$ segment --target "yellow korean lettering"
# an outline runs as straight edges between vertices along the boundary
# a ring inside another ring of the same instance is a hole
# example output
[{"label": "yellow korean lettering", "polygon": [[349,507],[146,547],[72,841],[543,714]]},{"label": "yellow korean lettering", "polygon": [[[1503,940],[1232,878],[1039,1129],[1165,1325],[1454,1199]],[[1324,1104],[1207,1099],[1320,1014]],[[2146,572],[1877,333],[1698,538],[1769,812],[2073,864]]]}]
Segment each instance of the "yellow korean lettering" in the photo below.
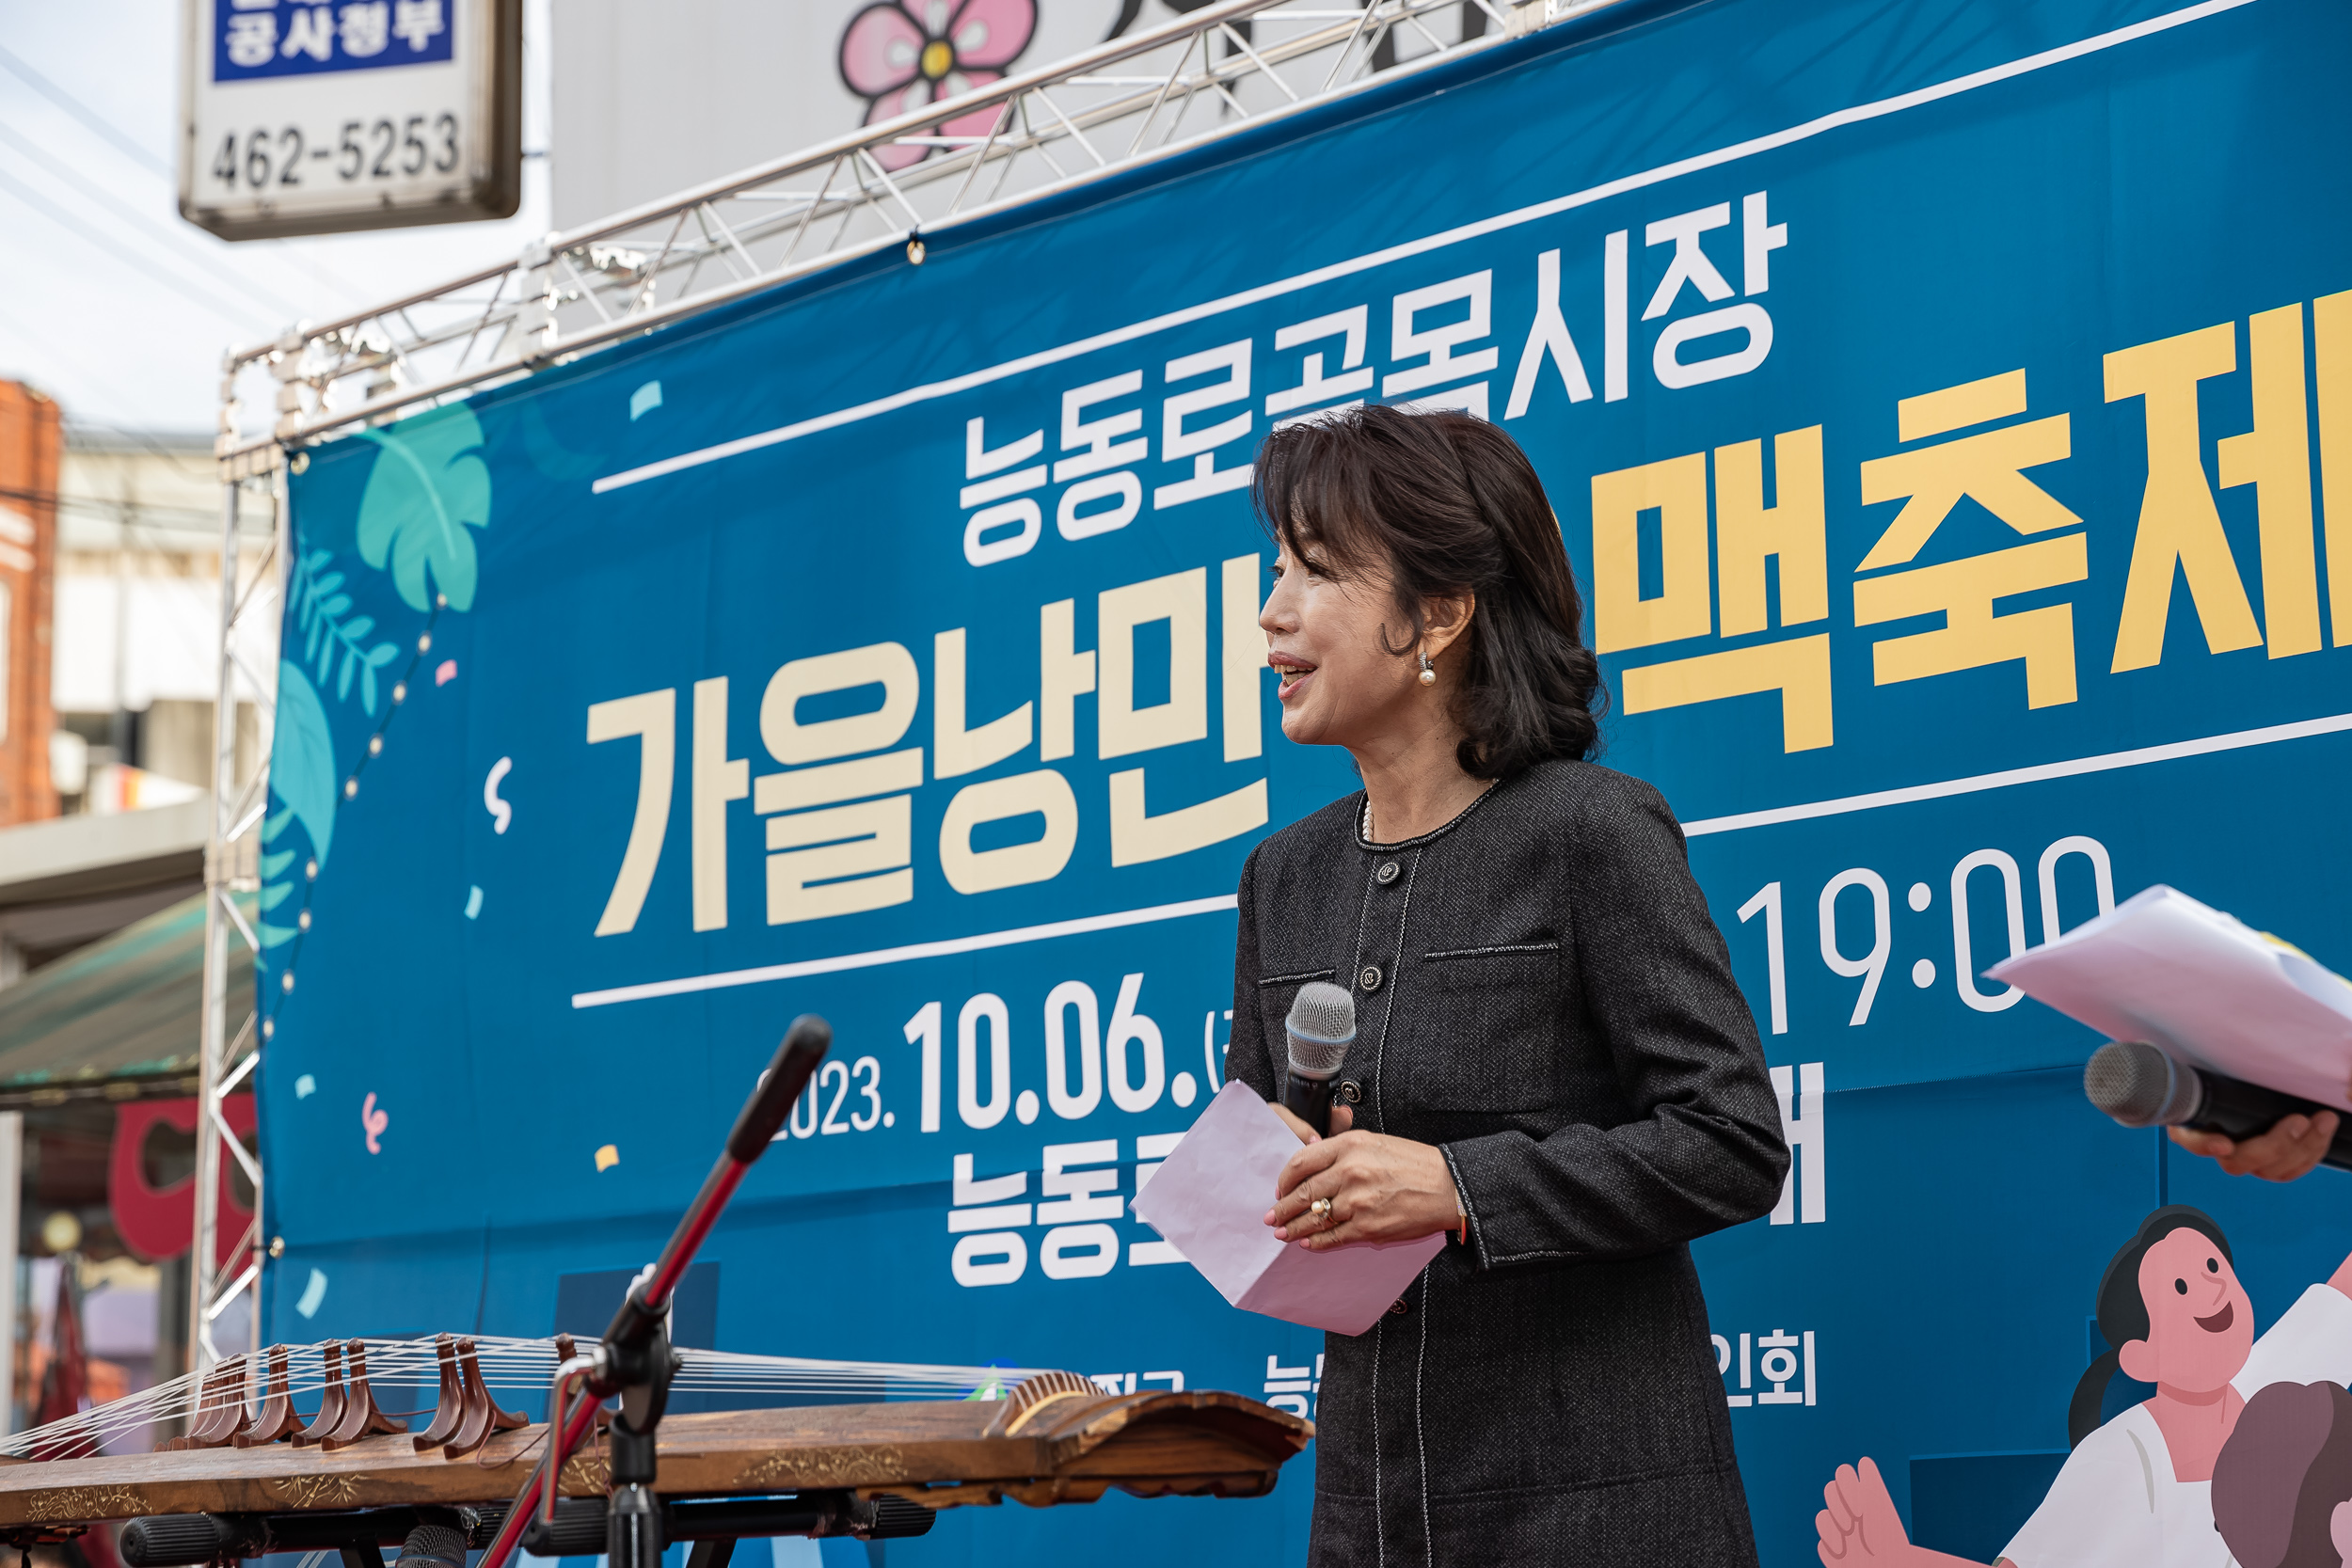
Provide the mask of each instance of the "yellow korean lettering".
[{"label": "yellow korean lettering", "polygon": [[[957,892],[967,895],[1053,879],[1066,866],[1078,834],[1078,809],[1071,788],[1058,770],[1047,768],[968,785],[954,795],[944,814],[939,837],[939,859],[944,877]],[[1033,816],[1042,818],[1044,831],[1034,840],[985,850],[973,848],[973,830],[984,823]]]},{"label": "yellow korean lettering", "polygon": [[1150,816],[1145,805],[1145,769],[1136,768],[1113,773],[1108,780],[1112,864],[1117,867],[1181,855],[1262,828],[1268,820],[1268,798],[1265,779],[1255,780],[1237,789],[1198,803]]},{"label": "yellow korean lettering", "polygon": [[934,722],[933,770],[936,778],[950,778],[995,765],[1026,747],[1031,737],[1032,706],[1025,702],[998,718],[975,728],[966,729],[966,628],[959,627],[934,634],[933,711]]},{"label": "yellow korean lettering", "polygon": [[911,795],[901,795],[853,804],[771,816],[766,823],[768,924],[776,925],[819,919],[910,902],[914,896],[911,865]]},{"label": "yellow korean lettering", "polygon": [[[775,671],[763,693],[759,721],[763,740],[776,761],[788,766],[847,756],[893,745],[907,732],[919,700],[920,676],[912,655],[901,643],[883,643],[791,660]],[[879,708],[850,716],[805,723],[797,718],[800,700],[869,685],[882,685],[885,698]]]},{"label": "yellow korean lettering", "polygon": [[1040,756],[1047,761],[1068,758],[1074,753],[1074,706],[1076,697],[1095,692],[1097,682],[1097,651],[1074,649],[1074,600],[1064,599],[1041,606]]},{"label": "yellow korean lettering", "polygon": [[[1208,733],[1206,678],[1207,606],[1205,567],[1103,591],[1098,597],[1098,649],[1101,684],[1097,694],[1098,754],[1104,759],[1205,738]],[[1134,703],[1135,634],[1138,626],[1164,620],[1169,626],[1169,682],[1167,701],[1140,707]]]},{"label": "yellow korean lettering", "polygon": [[1224,560],[1221,569],[1223,757],[1228,763],[1259,756],[1263,749],[1261,699],[1267,667],[1268,643],[1259,622],[1261,557],[1255,554]]},{"label": "yellow korean lettering", "polygon": [[675,689],[667,689],[590,705],[587,710],[586,742],[597,744],[632,736],[641,739],[638,795],[623,861],[595,932],[598,937],[631,931],[640,914],[660,861],[666,833],[674,777]]},{"label": "yellow korean lettering", "polygon": [[1779,558],[1779,624],[1785,627],[1828,617],[1821,426],[1778,435],[1774,441],[1775,506],[1763,503],[1762,446],[1760,439],[1719,448],[1715,451],[1716,563],[1722,636],[1728,637],[1767,629],[1766,559]]},{"label": "yellow korean lettering", "polygon": [[2022,369],[1898,401],[1899,441],[1907,443],[2025,413],[2028,406],[2026,372]]},{"label": "yellow korean lettering", "polygon": [[727,804],[750,794],[749,759],[727,757],[728,677],[722,676],[696,681],[693,689],[691,805],[692,924],[696,931],[723,928],[728,923],[727,863]]},{"label": "yellow korean lettering", "polygon": [[[2062,414],[1867,461],[1859,467],[1864,504],[1908,499],[1856,569],[1868,570],[1911,562],[1963,497],[1972,498],[2018,533],[2032,534],[2082,522],[2026,475],[2024,470],[2071,456],[2071,419]],[[2026,379],[2022,370],[1899,402],[1899,436],[1906,442],[2026,411]]]},{"label": "yellow korean lettering", "polygon": [[1875,625],[1937,611],[1947,614],[1945,628],[1880,641],[1874,647],[1874,684],[1885,685],[2016,660],[2025,662],[2029,708],[2072,703],[2077,694],[2071,605],[2055,605],[2007,614],[1994,614],[1994,601],[2005,596],[2088,578],[2086,535],[2078,533],[1854,583],[1855,624]]},{"label": "yellow korean lettering", "polygon": [[2105,356],[2106,398],[2110,403],[2137,397],[2143,400],[2148,469],[2111,666],[2114,673],[2154,666],[2161,660],[2176,564],[2185,578],[2208,650],[2215,654],[2258,645],[2262,641],[2201,459],[2197,383],[2235,370],[2234,324],[2223,324],[2108,354]]},{"label": "yellow korean lettering", "polygon": [[2249,432],[2222,438],[2217,446],[2221,487],[2252,483],[2257,487],[2263,618],[2270,658],[2315,651],[2322,648],[2312,502],[2302,315],[2299,304],[2259,313],[2249,320],[2249,363],[2254,425]]},{"label": "yellow korean lettering", "polygon": [[2333,646],[2352,645],[2352,291],[2323,297],[2312,304],[2318,434],[2322,466],[2329,598]]},{"label": "yellow korean lettering", "polygon": [[1745,648],[1718,652],[1621,672],[1624,712],[1633,714],[1773,691],[1781,693],[1785,752],[1830,747],[1834,739],[1829,636],[1821,634]]},{"label": "yellow korean lettering", "polygon": [[[1600,654],[1709,635],[1712,622],[1708,555],[1707,459],[1703,451],[1592,477],[1595,648]],[[1646,510],[1660,511],[1664,588],[1659,597],[1645,600],[1640,593],[1639,518]]]}]

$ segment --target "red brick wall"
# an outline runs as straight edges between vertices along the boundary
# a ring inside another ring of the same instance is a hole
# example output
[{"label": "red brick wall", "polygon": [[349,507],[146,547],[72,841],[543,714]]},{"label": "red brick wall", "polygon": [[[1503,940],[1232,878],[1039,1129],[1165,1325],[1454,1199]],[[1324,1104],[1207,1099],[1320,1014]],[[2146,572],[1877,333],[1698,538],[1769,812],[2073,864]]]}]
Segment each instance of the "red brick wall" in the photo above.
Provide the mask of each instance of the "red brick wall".
[{"label": "red brick wall", "polygon": [[[0,523],[0,580],[8,596],[5,736],[0,736],[0,826],[55,816],[59,806],[49,774],[48,747],[53,722],[50,665],[56,537],[55,499],[62,447],[58,404],[40,393],[15,382],[0,382],[0,504],[8,510]],[[23,540],[17,519],[31,522],[32,540]]]}]

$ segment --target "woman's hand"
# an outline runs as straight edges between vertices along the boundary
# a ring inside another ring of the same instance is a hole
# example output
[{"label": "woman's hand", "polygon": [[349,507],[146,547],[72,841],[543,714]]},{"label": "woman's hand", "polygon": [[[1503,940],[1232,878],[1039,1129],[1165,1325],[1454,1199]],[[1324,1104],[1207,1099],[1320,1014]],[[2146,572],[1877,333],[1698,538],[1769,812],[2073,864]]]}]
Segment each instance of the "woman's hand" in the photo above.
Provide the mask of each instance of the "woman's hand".
[{"label": "woman's hand", "polygon": [[2269,1180],[2282,1182],[2298,1179],[2315,1166],[2330,1147],[2339,1120],[2335,1112],[2322,1111],[2313,1116],[2289,1115],[2260,1135],[2234,1141],[2221,1134],[2177,1127],[2168,1129],[2171,1141],[2192,1153],[2214,1159],[2232,1176],[2252,1174]]},{"label": "woman's hand", "polygon": [[[1458,1222],[1457,1191],[1450,1169],[1438,1148],[1400,1138],[1352,1130],[1352,1108],[1332,1106],[1332,1135],[1323,1140],[1278,1105],[1277,1109],[1308,1144],[1287,1163],[1278,1181],[1278,1200],[1264,1218],[1279,1239],[1316,1251],[1366,1243],[1395,1243],[1454,1229]],[[1331,1200],[1327,1216],[1316,1216],[1309,1207],[1316,1197]]]}]

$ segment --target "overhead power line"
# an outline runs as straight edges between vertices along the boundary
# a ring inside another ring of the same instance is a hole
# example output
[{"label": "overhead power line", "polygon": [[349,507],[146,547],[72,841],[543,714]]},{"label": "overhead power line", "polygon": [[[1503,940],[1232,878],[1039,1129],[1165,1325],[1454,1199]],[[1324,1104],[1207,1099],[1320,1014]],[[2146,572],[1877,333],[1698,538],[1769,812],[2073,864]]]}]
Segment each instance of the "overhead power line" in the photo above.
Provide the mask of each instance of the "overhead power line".
[{"label": "overhead power line", "polygon": [[[175,169],[103,115],[1,44],[0,65],[20,77],[97,135],[170,184],[176,184]],[[353,291],[349,281],[315,263],[306,253],[280,238],[265,242],[272,253],[310,275],[315,280],[348,296]]]},{"label": "overhead power line", "polygon": [[78,172],[72,164],[52,154],[8,125],[0,121],[0,139],[48,170],[51,174],[66,183],[72,194],[97,203],[150,235],[173,247],[189,246],[183,253],[214,277],[239,291],[269,312],[289,318],[301,312],[289,309],[285,301],[265,292],[233,271],[220,266],[210,257],[188,244],[187,236],[154,220]]},{"label": "overhead power line", "polygon": [[173,178],[173,170],[153,153],[5,46],[0,46],[0,64],[129,157],[167,179]]},{"label": "overhead power line", "polygon": [[245,313],[245,309],[198,290],[185,277],[167,268],[156,266],[138,253],[102,244],[70,214],[48,198],[5,172],[0,172],[0,188],[106,255],[139,271],[229,323],[236,325],[241,331],[270,332],[275,326],[265,325],[256,328],[252,324],[256,318]]}]

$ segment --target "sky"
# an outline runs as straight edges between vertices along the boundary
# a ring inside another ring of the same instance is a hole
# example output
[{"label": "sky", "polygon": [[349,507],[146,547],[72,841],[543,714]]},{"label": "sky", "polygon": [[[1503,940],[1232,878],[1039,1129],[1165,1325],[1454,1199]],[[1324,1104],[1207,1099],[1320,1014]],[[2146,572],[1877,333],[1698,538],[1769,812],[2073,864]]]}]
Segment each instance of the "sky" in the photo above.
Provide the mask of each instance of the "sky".
[{"label": "sky", "polygon": [[526,0],[524,200],[515,218],[282,241],[222,242],[179,217],[173,155],[179,114],[182,0],[0,0],[0,379],[22,379],[60,401],[68,424],[117,431],[211,436],[216,425],[222,352],[267,340],[298,320],[325,320],[511,257],[550,226],[548,160],[528,155],[546,147],[548,94],[544,47],[550,0]]}]

